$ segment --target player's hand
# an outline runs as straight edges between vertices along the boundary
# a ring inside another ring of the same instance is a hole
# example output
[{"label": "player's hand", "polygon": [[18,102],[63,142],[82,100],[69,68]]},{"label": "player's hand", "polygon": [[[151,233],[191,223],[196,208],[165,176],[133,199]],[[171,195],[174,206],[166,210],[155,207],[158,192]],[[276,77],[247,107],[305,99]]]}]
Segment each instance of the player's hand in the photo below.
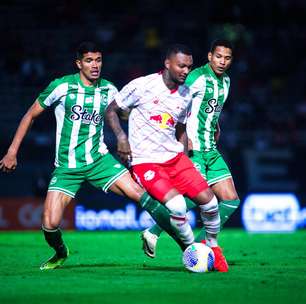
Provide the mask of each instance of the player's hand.
[{"label": "player's hand", "polygon": [[127,137],[121,137],[123,138],[118,138],[117,149],[118,156],[119,156],[121,160],[125,165],[129,165],[131,161],[132,156],[129,142],[128,141]]},{"label": "player's hand", "polygon": [[17,165],[17,157],[14,155],[10,155],[12,154],[7,153],[2,159],[0,162],[0,170],[2,170],[4,172],[10,172],[16,169]]}]

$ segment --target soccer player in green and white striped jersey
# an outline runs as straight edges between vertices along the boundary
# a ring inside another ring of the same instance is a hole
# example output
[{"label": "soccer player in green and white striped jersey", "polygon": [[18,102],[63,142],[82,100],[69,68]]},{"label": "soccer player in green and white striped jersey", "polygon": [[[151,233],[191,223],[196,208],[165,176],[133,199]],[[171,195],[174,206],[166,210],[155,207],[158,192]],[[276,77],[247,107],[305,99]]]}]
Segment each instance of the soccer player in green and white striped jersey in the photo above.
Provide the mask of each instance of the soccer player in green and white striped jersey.
[{"label": "soccer player in green and white striped jersey", "polygon": [[[221,227],[226,222],[234,211],[238,208],[240,201],[229,169],[223,158],[217,149],[217,141],[220,135],[220,128],[218,122],[223,106],[228,96],[230,85],[230,79],[226,73],[232,63],[233,55],[233,48],[230,42],[226,40],[215,40],[212,44],[211,48],[208,54],[208,63],[200,67],[193,70],[187,77],[186,84],[192,89],[192,108],[190,116],[187,122],[187,132],[189,140],[189,146],[190,158],[201,173],[205,177],[219,201],[219,206],[221,221]],[[143,248],[147,255],[154,257],[157,238],[160,235],[161,231],[157,224],[147,230],[145,230],[142,235],[144,244]],[[205,239],[205,232],[203,229],[195,241],[200,241]],[[189,209],[193,208],[194,204],[190,200],[186,199],[187,203]],[[150,247],[150,251],[144,249]]]},{"label": "soccer player in green and white striped jersey", "polygon": [[[51,82],[47,88],[41,93],[22,119],[7,153],[0,162],[0,171],[9,172],[17,167],[17,155],[19,148],[33,121],[47,108],[53,106],[55,113],[57,126],[56,131],[56,142],[55,169],[52,175],[44,205],[43,222],[42,226],[46,242],[56,251],[53,256],[40,266],[41,270],[53,269],[61,266],[69,254],[68,247],[64,244],[59,227],[65,207],[71,202],[83,182],[87,181],[97,188],[101,189],[106,192],[110,190],[118,194],[127,196],[131,199],[141,204],[152,216],[168,232],[173,233],[167,209],[149,196],[131,177],[127,169],[112,157],[103,141],[103,133],[104,111],[108,104],[111,103],[117,90],[112,83],[100,77],[102,62],[102,53],[99,47],[91,42],[84,42],[78,47],[76,63],[80,73],[65,76]],[[163,222],[158,221],[164,218]],[[177,236],[172,236],[175,240]]]},{"label": "soccer player in green and white striped jersey", "polygon": [[[222,227],[234,211],[239,207],[240,201],[229,169],[223,158],[217,149],[217,141],[220,135],[220,129],[218,121],[224,104],[228,96],[230,85],[230,79],[226,73],[232,63],[233,55],[233,48],[230,42],[226,40],[217,40],[212,43],[210,52],[208,54],[208,63],[192,71],[187,80],[187,84],[192,88],[193,94],[192,110],[187,125],[187,130],[190,146],[190,156],[195,165],[207,180],[213,191],[219,200],[219,207]],[[205,235],[201,233],[198,239],[199,241]]]}]

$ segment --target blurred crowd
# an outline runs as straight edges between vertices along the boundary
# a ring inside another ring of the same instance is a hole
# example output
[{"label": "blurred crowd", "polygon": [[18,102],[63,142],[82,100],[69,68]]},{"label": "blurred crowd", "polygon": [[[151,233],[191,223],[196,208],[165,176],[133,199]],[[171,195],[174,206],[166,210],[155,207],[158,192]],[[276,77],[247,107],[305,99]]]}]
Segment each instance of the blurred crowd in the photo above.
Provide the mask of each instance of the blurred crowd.
[{"label": "blurred crowd", "polygon": [[[25,109],[31,104],[38,94],[53,78],[76,71],[73,66],[74,50],[81,40],[95,40],[103,45],[104,53],[103,76],[116,84],[119,89],[126,83],[133,78],[160,70],[163,64],[161,60],[165,46],[174,42],[186,43],[193,49],[195,66],[205,63],[211,41],[216,38],[226,38],[232,41],[235,48],[233,65],[229,73],[231,77],[231,91],[221,119],[222,143],[225,148],[248,147],[264,148],[293,145],[306,146],[306,94],[305,81],[306,57],[305,53],[306,41],[306,1],[301,0],[257,1],[166,1],[159,0],[125,1],[58,1],[13,1],[1,1],[0,7],[2,39],[0,62],[0,92],[1,96],[0,113],[1,145],[7,145]],[[49,137],[54,131],[49,129],[53,117],[47,116],[36,124],[32,134],[35,144],[50,145]]]}]

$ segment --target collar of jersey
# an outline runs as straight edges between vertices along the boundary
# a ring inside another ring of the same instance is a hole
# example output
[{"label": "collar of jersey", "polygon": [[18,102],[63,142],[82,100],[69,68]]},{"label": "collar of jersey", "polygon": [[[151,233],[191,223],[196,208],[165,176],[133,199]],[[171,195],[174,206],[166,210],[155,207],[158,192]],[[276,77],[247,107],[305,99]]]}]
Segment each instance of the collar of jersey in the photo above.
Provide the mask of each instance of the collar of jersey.
[{"label": "collar of jersey", "polygon": [[90,90],[91,89],[96,89],[98,86],[98,82],[96,85],[90,86],[85,86],[80,78],[80,74],[78,73],[76,73],[75,76],[75,78],[82,88]]},{"label": "collar of jersey", "polygon": [[212,69],[209,63],[207,63],[204,67],[204,69],[206,69],[210,75],[218,81],[222,81],[223,79],[224,75],[225,74],[221,75],[221,77],[217,77],[217,76]]},{"label": "collar of jersey", "polygon": [[178,91],[179,87],[179,85],[176,85],[176,87],[172,89],[169,89],[166,85],[164,81],[162,76],[163,70],[160,71],[156,74],[160,75],[161,80],[165,87],[169,90],[170,94],[173,94]]}]

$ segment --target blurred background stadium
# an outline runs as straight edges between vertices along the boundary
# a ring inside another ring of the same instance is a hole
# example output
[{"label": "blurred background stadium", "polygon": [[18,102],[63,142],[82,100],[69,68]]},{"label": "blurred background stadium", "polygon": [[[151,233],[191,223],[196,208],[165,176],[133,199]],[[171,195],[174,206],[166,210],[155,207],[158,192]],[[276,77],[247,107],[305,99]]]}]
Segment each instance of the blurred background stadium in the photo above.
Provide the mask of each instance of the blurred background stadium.
[{"label": "blurred background stadium", "polygon": [[[3,1],[0,5],[1,46],[0,51],[0,151],[1,157],[6,151],[22,115],[35,99],[40,91],[55,77],[76,72],[73,62],[75,47],[83,40],[95,40],[103,45],[104,55],[103,77],[112,81],[119,89],[133,78],[160,70],[162,66],[162,53],[165,46],[171,42],[187,43],[193,50],[195,67],[206,62],[206,54],[213,39],[223,37],[231,40],[235,46],[234,61],[230,72],[232,87],[220,121],[221,131],[220,149],[229,164],[242,201],[240,209],[227,225],[253,230],[291,230],[306,227],[306,178],[304,172],[306,165],[306,54],[306,0],[255,1],[167,1],[157,0],[127,1],[48,1]],[[55,135],[55,121],[52,113],[47,112],[35,122],[20,151],[18,169],[9,175],[0,172],[0,230],[39,228],[43,200],[53,166]],[[86,184],[77,197],[75,203],[67,213],[64,226],[79,229],[142,229],[149,224],[149,218],[131,202],[114,195],[105,195]],[[112,153],[116,147],[111,133],[106,128],[106,141]]]}]

